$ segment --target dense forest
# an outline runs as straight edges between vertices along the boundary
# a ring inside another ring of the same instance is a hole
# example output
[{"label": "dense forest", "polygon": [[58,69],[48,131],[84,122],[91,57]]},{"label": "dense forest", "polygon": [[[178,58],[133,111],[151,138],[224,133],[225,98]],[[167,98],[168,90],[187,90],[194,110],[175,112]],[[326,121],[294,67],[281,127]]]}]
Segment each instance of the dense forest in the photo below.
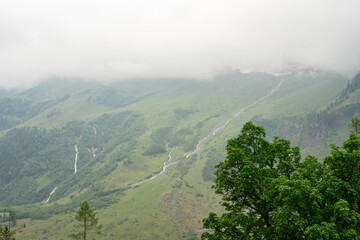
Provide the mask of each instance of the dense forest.
[{"label": "dense forest", "polygon": [[[51,190],[57,186],[57,190],[53,199],[70,194],[75,187],[82,189],[89,186],[93,181],[106,175],[113,170],[117,162],[121,161],[126,157],[126,153],[131,150],[136,139],[142,132],[144,128],[142,117],[131,112],[122,112],[117,114],[106,114],[85,124],[83,121],[71,121],[61,128],[45,129],[40,129],[36,127],[23,127],[11,129],[0,140],[0,150],[2,154],[0,181],[1,191],[7,193],[0,196],[0,204],[5,205],[18,205],[39,202],[46,200]],[[91,170],[92,165],[100,159],[106,158],[110,159],[103,167],[95,172]],[[77,167],[83,170],[74,174],[75,145],[79,148]],[[121,146],[122,154],[110,155],[114,145]]]}]

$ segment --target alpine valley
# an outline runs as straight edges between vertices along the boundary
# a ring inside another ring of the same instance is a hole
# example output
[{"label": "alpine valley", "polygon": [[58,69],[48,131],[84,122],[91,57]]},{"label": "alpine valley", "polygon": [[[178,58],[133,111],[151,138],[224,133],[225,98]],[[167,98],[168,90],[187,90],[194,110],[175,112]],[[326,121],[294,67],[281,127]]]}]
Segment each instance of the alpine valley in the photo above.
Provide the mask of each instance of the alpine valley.
[{"label": "alpine valley", "polygon": [[243,124],[250,120],[266,129],[268,139],[272,139],[274,135],[291,141],[294,146],[300,146],[302,157],[312,153],[321,159],[330,152],[329,143],[341,144],[348,136],[351,119],[360,115],[360,74],[351,79],[336,73],[318,69],[297,67],[278,74],[256,72],[242,73],[236,69],[217,75],[213,80],[203,81],[191,79],[133,79],[105,85],[79,79],[52,79],[26,91],[0,91],[0,210],[10,206],[17,212],[16,239],[66,239],[75,224],[74,214],[83,201],[87,201],[96,212],[103,227],[103,239],[198,239],[203,231],[202,221],[210,211],[220,213],[224,210],[219,205],[220,198],[211,189],[215,164],[225,159],[225,147],[227,139],[237,136]]}]

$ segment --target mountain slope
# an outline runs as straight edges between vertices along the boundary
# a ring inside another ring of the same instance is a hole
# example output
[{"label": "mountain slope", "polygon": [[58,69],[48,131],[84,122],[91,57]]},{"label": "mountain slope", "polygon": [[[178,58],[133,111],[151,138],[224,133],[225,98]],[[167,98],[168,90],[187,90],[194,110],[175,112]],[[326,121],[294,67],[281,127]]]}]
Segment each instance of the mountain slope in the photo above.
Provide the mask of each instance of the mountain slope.
[{"label": "mountain slope", "polygon": [[[309,70],[293,71],[290,75],[276,76],[263,73],[242,74],[238,72],[231,72],[218,76],[212,83],[190,80],[136,80],[118,83],[108,86],[84,86],[68,93],[59,91],[59,95],[53,98],[63,100],[50,104],[31,117],[20,119],[24,122],[11,127],[1,133],[0,141],[9,146],[2,150],[8,157],[0,159],[2,166],[6,166],[14,174],[3,175],[1,189],[10,193],[0,200],[1,205],[14,204],[20,218],[19,224],[25,223],[27,227],[18,229],[17,239],[62,239],[71,231],[74,212],[83,200],[88,200],[92,207],[97,209],[101,222],[104,226],[104,239],[196,239],[201,230],[201,220],[210,211],[222,211],[218,204],[218,199],[210,188],[214,165],[224,159],[224,146],[227,139],[237,134],[244,122],[252,118],[273,121],[301,116],[317,109],[323,109],[340,94],[347,81],[338,74]],[[201,155],[195,154],[187,158],[186,154],[195,150],[198,142],[205,137],[201,145]],[[281,82],[280,87],[262,103],[251,104],[265,96]],[[37,88],[38,96],[45,92],[52,92],[52,84]],[[171,155],[170,165],[164,173],[155,178],[156,174],[162,171],[164,162],[168,161]],[[245,107],[245,111],[229,122],[231,117]],[[153,179],[136,187],[131,187],[145,179]],[[39,97],[36,102],[41,103],[48,101]],[[217,128],[221,129],[215,135],[210,131]],[[75,158],[77,162],[77,172],[75,173]],[[17,96],[9,100],[25,97]],[[295,108],[299,111],[288,111]],[[284,128],[279,124],[278,129]],[[296,134],[290,136],[296,138]]]},{"label": "mountain slope", "polygon": [[[320,156],[324,156],[329,153],[328,144],[333,143],[340,144],[347,138],[350,131],[348,125],[351,121],[351,118],[358,117],[360,112],[360,105],[359,101],[360,97],[359,85],[360,79],[360,74],[357,74],[340,92],[338,89],[338,94],[334,96],[326,86],[322,85],[317,92],[317,97],[326,98],[324,95],[329,95],[327,101],[315,108],[305,114],[284,115],[273,118],[267,113],[255,117],[252,121],[264,126],[271,135],[277,135],[280,137],[291,139],[293,144],[299,145],[301,147],[303,154],[314,154]],[[325,83],[333,85],[330,80]]]}]

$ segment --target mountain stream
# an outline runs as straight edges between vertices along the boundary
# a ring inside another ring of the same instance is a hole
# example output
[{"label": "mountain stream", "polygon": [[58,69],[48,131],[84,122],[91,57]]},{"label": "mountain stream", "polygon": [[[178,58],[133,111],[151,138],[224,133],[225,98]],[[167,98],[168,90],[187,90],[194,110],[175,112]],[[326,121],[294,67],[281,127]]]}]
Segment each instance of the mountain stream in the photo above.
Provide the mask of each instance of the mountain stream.
[{"label": "mountain stream", "polygon": [[[184,157],[188,158],[195,154],[197,155],[197,159],[200,160],[200,153],[206,141],[217,133],[223,130],[229,122],[236,118],[241,114],[254,107],[262,103],[280,87],[283,81],[282,79],[278,85],[271,89],[268,94],[258,99],[251,104],[241,109],[232,116],[225,121],[220,127],[215,128],[210,131],[208,135],[203,138],[198,142],[194,151],[186,153]],[[171,162],[172,160],[172,155],[171,157],[172,149],[169,153],[169,148],[167,143],[166,148],[168,155],[168,160],[163,163],[163,166],[161,171],[155,174],[148,178],[142,180],[138,182],[131,184],[132,188],[154,180],[165,172],[166,172],[167,168],[179,162],[179,160]],[[77,145],[74,146],[75,150],[74,175],[77,171],[78,149]],[[55,187],[49,195],[49,196],[45,202],[48,203],[53,193],[56,191],[57,187]],[[94,129],[96,135],[96,130]]]},{"label": "mountain stream", "polygon": [[[208,135],[203,138],[198,142],[194,151],[185,154],[185,157],[188,158],[195,154],[197,155],[197,158],[199,161],[200,157],[200,153],[206,141],[217,133],[223,130],[228,123],[250,109],[262,103],[280,87],[283,81],[281,79],[277,86],[270,90],[268,94],[258,99],[251,104],[242,108],[232,116],[225,121],[220,127],[215,128],[210,131]],[[172,162],[171,163],[172,158],[171,155],[172,151],[171,150],[168,154],[169,159],[165,162],[164,161],[163,167],[161,172],[155,174],[149,178],[144,179],[131,185],[131,187],[135,187],[141,185],[150,181],[158,177],[165,172],[168,167],[173,165],[177,163],[179,160]],[[168,145],[166,145],[166,148],[168,152]]]},{"label": "mountain stream", "polygon": [[78,149],[77,145],[73,146],[75,147],[75,153],[76,151],[75,155],[74,170],[74,175],[77,171],[77,167],[78,153]]}]

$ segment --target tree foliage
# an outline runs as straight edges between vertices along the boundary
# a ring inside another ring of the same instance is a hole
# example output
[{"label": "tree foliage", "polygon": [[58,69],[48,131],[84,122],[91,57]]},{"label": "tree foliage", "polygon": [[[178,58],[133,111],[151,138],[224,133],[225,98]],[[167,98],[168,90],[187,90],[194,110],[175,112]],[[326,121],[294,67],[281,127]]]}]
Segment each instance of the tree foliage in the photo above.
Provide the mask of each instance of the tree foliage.
[{"label": "tree foliage", "polygon": [[[134,143],[145,127],[142,116],[129,111],[102,115],[88,122],[74,120],[61,127],[45,129],[34,127],[21,127],[11,129],[0,136],[0,184],[0,191],[7,194],[0,194],[0,205],[4,206],[9,205],[13,206],[45,201],[48,197],[50,192],[57,186],[57,190],[50,200],[53,200],[89,186],[97,179],[101,179],[116,167],[136,145]],[[75,152],[74,145],[78,146],[78,172],[74,175],[74,162]],[[102,158],[107,164],[93,172],[92,165]],[[26,217],[44,217],[44,214],[37,214],[38,211],[31,211],[35,214]],[[96,158],[90,153],[91,149],[96,149]],[[24,211],[18,216],[23,217]]]},{"label": "tree foliage", "polygon": [[353,132],[341,148],[331,144],[331,155],[325,158],[321,164],[315,156],[307,156],[302,162],[299,147],[290,147],[290,141],[276,138],[271,142],[265,140],[265,129],[249,122],[244,125],[240,135],[236,138],[228,140],[226,160],[216,166],[214,186],[216,193],[222,195],[222,204],[225,208],[226,212],[220,216],[213,213],[203,220],[204,228],[213,229],[203,234],[201,239],[360,239],[360,185],[360,139]]},{"label": "tree foliage", "polygon": [[5,224],[4,227],[1,223],[0,226],[0,240],[15,240],[14,236],[16,232],[15,230],[11,230],[11,225],[15,226],[14,225],[15,218],[16,214],[15,211],[10,208],[4,210],[7,212],[8,212],[8,224]]},{"label": "tree foliage", "polygon": [[360,119],[356,118],[352,118],[351,123],[349,125],[356,135],[358,135],[360,132]]},{"label": "tree foliage", "polygon": [[16,239],[12,236],[14,236],[15,232],[10,230],[11,229],[7,226],[6,225],[3,229],[1,226],[0,231],[1,231],[0,234],[0,240],[14,240]]},{"label": "tree foliage", "polygon": [[75,217],[75,219],[80,223],[76,226],[81,229],[78,233],[70,234],[69,237],[75,239],[81,239],[86,240],[88,235],[89,235],[89,231],[95,230],[96,234],[101,235],[101,230],[102,226],[98,224],[98,217],[97,219],[96,214],[90,207],[86,200],[81,206]]}]

